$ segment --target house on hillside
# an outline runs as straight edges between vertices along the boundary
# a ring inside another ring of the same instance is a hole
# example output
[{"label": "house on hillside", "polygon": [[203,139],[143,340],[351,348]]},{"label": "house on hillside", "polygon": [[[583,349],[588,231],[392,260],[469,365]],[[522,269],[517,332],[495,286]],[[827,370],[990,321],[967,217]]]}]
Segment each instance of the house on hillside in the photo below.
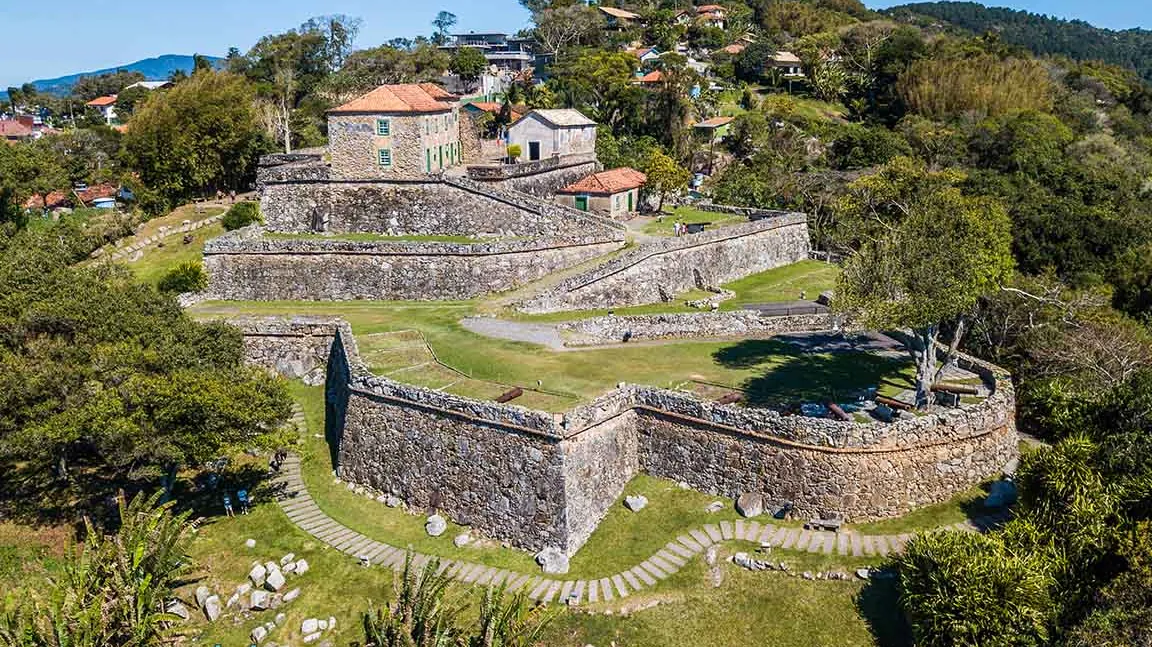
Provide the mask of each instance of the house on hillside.
[{"label": "house on hillside", "polygon": [[116,107],[117,95],[106,95],[89,101],[84,105],[95,109],[100,113],[108,125],[113,125],[117,119]]},{"label": "house on hillside", "polygon": [[598,6],[599,11],[605,16],[607,23],[610,28],[621,28],[640,23],[641,19],[641,15],[632,12],[612,7]]},{"label": "house on hillside", "polygon": [[121,92],[135,88],[141,88],[149,91],[153,91],[161,89],[166,89],[172,87],[172,83],[168,81],[139,81],[141,82],[134,83],[124,88]]},{"label": "house on hillside", "polygon": [[575,109],[538,109],[530,112],[514,122],[508,127],[507,134],[508,144],[521,146],[522,160],[530,161],[577,156],[587,157],[595,155],[596,133],[597,123]]},{"label": "house on hillside", "polygon": [[664,81],[663,73],[659,70],[653,70],[653,71],[637,76],[632,85],[638,85],[651,88],[655,88],[663,85]]},{"label": "house on hillside", "polygon": [[645,174],[630,168],[624,167],[596,173],[557,191],[556,199],[558,203],[584,211],[593,211],[605,214],[614,219],[628,219],[638,211],[640,203],[639,191],[646,181]]},{"label": "house on hillside", "polygon": [[723,6],[712,4],[698,6],[696,9],[697,15],[697,23],[703,25],[720,29],[725,29],[727,12]]},{"label": "house on hillside", "polygon": [[413,179],[439,172],[462,163],[459,120],[460,99],[432,83],[384,85],[350,102],[329,111],[328,116],[331,163],[331,176],[335,179]]},{"label": "house on hillside", "polygon": [[13,143],[34,138],[34,129],[30,126],[17,119],[0,119],[0,140]]},{"label": "house on hillside", "polygon": [[640,48],[628,49],[627,52],[636,56],[640,61],[643,64],[658,60],[662,54],[656,47],[642,47]]},{"label": "house on hillside", "polygon": [[[503,111],[503,104],[496,102],[481,102],[477,101],[464,104],[462,106],[464,113],[473,118],[477,118],[483,114],[489,114],[496,118]],[[510,106],[510,118],[513,122],[521,118],[527,111],[523,106]]]},{"label": "house on hillside", "polygon": [[801,60],[793,53],[788,51],[777,51],[768,63],[770,67],[779,71],[786,78],[798,78],[804,76]]},{"label": "house on hillside", "polygon": [[504,33],[474,33],[454,34],[450,43],[440,46],[439,49],[449,52],[454,52],[461,48],[473,48],[479,50],[491,65],[500,70],[520,72],[533,68],[534,57],[531,47],[533,41],[529,38],[510,37]]},{"label": "house on hillside", "polygon": [[733,117],[712,117],[712,118],[699,122],[693,125],[694,133],[698,138],[706,142],[716,142],[724,138],[730,130],[730,126],[733,121]]}]

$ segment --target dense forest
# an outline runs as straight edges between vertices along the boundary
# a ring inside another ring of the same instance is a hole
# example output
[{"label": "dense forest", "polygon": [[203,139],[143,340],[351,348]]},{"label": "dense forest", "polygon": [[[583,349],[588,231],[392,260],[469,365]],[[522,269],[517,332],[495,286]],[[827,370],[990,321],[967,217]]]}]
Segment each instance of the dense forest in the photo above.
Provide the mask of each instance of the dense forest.
[{"label": "dense forest", "polygon": [[1121,31],[1100,28],[1079,20],[1065,20],[1025,11],[998,7],[989,7],[973,2],[927,2],[901,5],[883,11],[888,15],[902,21],[912,22],[927,26],[932,21],[924,21],[925,17],[947,22],[956,27],[979,34],[996,33],[1004,43],[1026,48],[1038,55],[1066,56],[1079,61],[1098,60],[1136,70],[1145,80],[1152,80],[1152,31],[1134,28]]}]

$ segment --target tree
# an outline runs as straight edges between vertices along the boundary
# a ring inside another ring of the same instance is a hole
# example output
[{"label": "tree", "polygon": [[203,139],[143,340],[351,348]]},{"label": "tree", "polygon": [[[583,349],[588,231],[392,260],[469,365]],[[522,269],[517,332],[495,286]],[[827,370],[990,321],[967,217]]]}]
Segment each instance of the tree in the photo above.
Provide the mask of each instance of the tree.
[{"label": "tree", "polygon": [[931,387],[939,377],[936,342],[945,323],[954,323],[955,329],[945,364],[956,350],[968,319],[982,296],[999,289],[1012,270],[1010,223],[1005,209],[992,199],[967,197],[955,186],[963,177],[950,173],[932,173],[908,158],[896,158],[874,175],[863,177],[850,185],[850,193],[837,204],[840,242],[852,250],[837,285],[837,307],[861,325],[877,329],[911,329],[912,335],[908,348],[917,366],[916,406],[922,409],[931,406]]},{"label": "tree", "polygon": [[450,12],[441,10],[432,21],[432,25],[436,27],[436,31],[434,35],[434,40],[437,45],[442,45],[446,43],[448,38],[448,30],[457,23],[457,16]]},{"label": "tree", "polygon": [[162,292],[177,294],[194,293],[203,291],[208,285],[208,277],[199,261],[194,260],[181,263],[168,270],[160,280],[157,288]]},{"label": "tree", "polygon": [[593,8],[580,2],[562,7],[545,9],[534,16],[535,28],[532,33],[544,52],[554,54],[557,59],[562,59],[568,52],[570,46],[590,43],[599,35],[604,23],[602,15]]},{"label": "tree", "polygon": [[145,75],[139,72],[120,70],[97,76],[89,76],[81,77],[72,88],[72,95],[81,101],[86,102],[101,96],[115,95],[129,85],[145,80]]},{"label": "tree", "polygon": [[647,177],[644,188],[659,195],[658,201],[657,212],[661,212],[667,195],[678,193],[686,189],[691,178],[691,173],[680,165],[671,157],[659,150],[653,150],[646,162],[643,170]]},{"label": "tree", "polygon": [[256,161],[268,148],[257,119],[253,89],[243,78],[226,72],[204,72],[145,103],[133,118],[133,124],[124,137],[125,156],[130,165],[139,172],[144,183],[172,202],[222,189],[242,189],[254,178]]},{"label": "tree", "polygon": [[488,66],[488,62],[482,52],[472,47],[460,47],[455,52],[449,65],[449,70],[463,81],[468,88],[474,88]]},{"label": "tree", "polygon": [[121,92],[117,95],[116,106],[116,111],[118,116],[123,120],[129,119],[135,111],[136,107],[144,101],[152,92],[144,87],[135,87]]}]

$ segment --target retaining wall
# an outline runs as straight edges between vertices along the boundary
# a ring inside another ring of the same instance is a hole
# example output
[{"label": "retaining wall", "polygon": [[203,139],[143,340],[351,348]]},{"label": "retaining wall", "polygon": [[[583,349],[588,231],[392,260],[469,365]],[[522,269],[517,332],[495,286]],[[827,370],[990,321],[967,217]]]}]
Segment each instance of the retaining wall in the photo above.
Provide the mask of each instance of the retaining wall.
[{"label": "retaining wall", "polygon": [[700,490],[727,497],[758,491],[773,501],[791,501],[800,516],[836,516],[852,521],[889,517],[947,499],[996,474],[1017,454],[1013,392],[1007,374],[993,366],[962,356],[961,365],[984,376],[996,390],[983,402],[888,423],[850,423],[794,416],[700,400],[691,394],[628,384],[561,416],[404,385],[369,373],[361,362],[347,324],[335,323],[327,386],[329,435],[341,478],[397,494],[417,508],[435,507],[457,522],[474,525],[482,534],[532,550],[555,546],[571,555],[583,544],[638,470],[687,483]]},{"label": "retaining wall", "polygon": [[518,310],[530,313],[543,313],[570,310],[586,310],[639,305],[671,301],[676,295],[696,288],[707,289],[753,274],[808,259],[810,247],[806,215],[796,213],[643,244],[632,251],[589,271],[573,277],[517,305]]},{"label": "retaining wall", "polygon": [[563,335],[565,345],[570,347],[593,346],[643,340],[735,337],[746,338],[765,337],[786,332],[830,330],[835,327],[836,317],[831,314],[776,316],[765,316],[756,311],[740,311],[708,312],[594,317],[558,323],[557,327]]},{"label": "retaining wall", "polygon": [[578,181],[596,172],[601,168],[594,153],[555,158],[517,164],[487,165],[468,166],[467,170],[469,179],[509,190],[518,191],[542,198],[549,198],[558,190]]},{"label": "retaining wall", "polygon": [[398,242],[355,242],[319,238],[297,239],[268,239],[260,227],[251,227],[214,239],[204,247],[204,265],[210,279],[207,294],[217,300],[458,300],[508,290],[621,248],[622,242],[591,238],[510,240],[474,244]]}]

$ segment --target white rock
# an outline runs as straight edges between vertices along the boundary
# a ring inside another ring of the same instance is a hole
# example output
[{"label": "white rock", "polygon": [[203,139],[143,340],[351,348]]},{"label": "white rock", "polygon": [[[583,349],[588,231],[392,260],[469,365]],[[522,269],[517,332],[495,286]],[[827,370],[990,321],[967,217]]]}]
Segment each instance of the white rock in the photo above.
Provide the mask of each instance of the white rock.
[{"label": "white rock", "polygon": [[726,506],[723,502],[719,501],[714,501],[708,505],[705,509],[706,512],[711,513],[716,513],[724,510]]},{"label": "white rock", "polygon": [[328,624],[327,620],[319,620],[318,623],[318,628],[320,631],[324,631],[328,630]]},{"label": "white rock", "polygon": [[276,625],[273,621],[269,621],[263,624],[263,627],[270,632],[274,631],[276,629]]},{"label": "white rock", "polygon": [[187,608],[182,603],[177,600],[172,600],[165,605],[166,612],[176,616],[183,620],[187,620],[190,618],[190,614]]},{"label": "white rock", "polygon": [[535,559],[538,564],[542,567],[544,573],[549,574],[563,574],[568,572],[569,568],[569,559],[563,552],[556,548],[547,548],[536,554]]},{"label": "white rock", "polygon": [[231,608],[237,604],[240,600],[240,596],[238,593],[234,593],[228,600],[226,604],[226,608]]},{"label": "white rock", "polygon": [[266,588],[272,591],[279,591],[286,583],[283,573],[278,569],[269,574],[265,583]]},{"label": "white rock", "polygon": [[307,561],[303,559],[296,561],[296,566],[295,571],[297,575],[303,575],[309,571],[309,565]]},{"label": "white rock", "polygon": [[638,512],[648,505],[648,499],[642,495],[636,495],[634,496],[626,496],[624,500],[624,504],[626,508],[634,512]]},{"label": "white rock", "polygon": [[219,596],[215,595],[210,595],[205,601],[203,607],[205,614],[209,621],[215,622],[219,618],[221,611],[221,605]]},{"label": "white rock", "polygon": [[294,553],[289,553],[283,556],[280,560],[280,566],[284,566],[289,563],[295,561],[295,557]]},{"label": "white rock", "polygon": [[257,564],[251,570],[248,576],[253,586],[258,587],[263,585],[267,576],[267,570],[264,566]]},{"label": "white rock", "polygon": [[240,595],[245,595],[253,589],[252,585],[248,581],[237,586],[236,592]]},{"label": "white rock", "polygon": [[322,634],[318,632],[306,635],[303,638],[303,642],[306,644],[312,643],[321,638]]},{"label": "white rock", "polygon": [[388,507],[392,508],[396,508],[401,506],[403,502],[399,497],[393,495],[386,498],[385,503]]},{"label": "white rock", "polygon": [[297,598],[300,594],[301,591],[300,588],[295,588],[284,594],[283,599],[284,603],[290,602]]},{"label": "white rock", "polygon": [[855,571],[855,574],[859,579],[866,580],[870,579],[871,574],[870,569],[866,568],[860,568]]},{"label": "white rock", "polygon": [[290,562],[282,567],[282,571],[286,574],[295,572],[297,566],[295,562]]},{"label": "white rock", "polygon": [[262,590],[252,590],[250,597],[250,608],[258,610],[264,610],[269,608],[269,594]]},{"label": "white rock", "polygon": [[689,483],[682,481],[678,483],[678,487],[682,490],[687,490],[691,487]]},{"label": "white rock", "polygon": [[328,627],[330,630],[335,629],[336,625],[336,621],[335,617],[330,616],[328,620]]},{"label": "white rock", "polygon": [[454,545],[458,548],[463,547],[470,543],[471,539],[468,533],[464,533],[455,537],[453,541]]},{"label": "white rock", "polygon": [[275,616],[274,621],[275,625],[282,626],[286,621],[287,618],[285,613],[280,613]]},{"label": "white rock", "polygon": [[198,607],[203,608],[205,604],[205,602],[212,594],[209,588],[202,584],[195,589],[194,596]]},{"label": "white rock", "polygon": [[254,549],[256,546],[256,540],[254,539],[247,539],[245,543],[245,546],[250,549]]},{"label": "white rock", "polygon": [[427,534],[433,537],[442,536],[447,529],[447,522],[441,515],[435,514],[427,518],[425,526]]},{"label": "white rock", "polygon": [[269,561],[264,564],[264,568],[266,569],[267,574],[271,574],[274,571],[280,571],[280,565],[273,561]]},{"label": "white rock", "polygon": [[716,564],[718,557],[718,548],[716,545],[712,545],[706,550],[705,555],[705,561],[707,565],[711,566]]},{"label": "white rock", "polygon": [[268,632],[266,628],[262,626],[256,626],[252,631],[250,635],[251,639],[256,643],[261,643],[267,636]]}]

